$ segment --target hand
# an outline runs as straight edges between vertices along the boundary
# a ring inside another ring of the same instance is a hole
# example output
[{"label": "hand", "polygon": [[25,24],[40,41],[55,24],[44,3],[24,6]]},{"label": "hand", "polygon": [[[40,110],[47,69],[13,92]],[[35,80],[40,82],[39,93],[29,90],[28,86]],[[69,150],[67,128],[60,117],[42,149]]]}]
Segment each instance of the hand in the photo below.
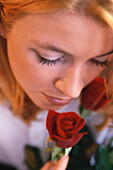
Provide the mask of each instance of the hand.
[{"label": "hand", "polygon": [[65,170],[67,166],[69,160],[69,156],[64,156],[58,160],[57,163],[52,162],[48,162],[39,170],[60,170],[58,169],[62,170]]}]

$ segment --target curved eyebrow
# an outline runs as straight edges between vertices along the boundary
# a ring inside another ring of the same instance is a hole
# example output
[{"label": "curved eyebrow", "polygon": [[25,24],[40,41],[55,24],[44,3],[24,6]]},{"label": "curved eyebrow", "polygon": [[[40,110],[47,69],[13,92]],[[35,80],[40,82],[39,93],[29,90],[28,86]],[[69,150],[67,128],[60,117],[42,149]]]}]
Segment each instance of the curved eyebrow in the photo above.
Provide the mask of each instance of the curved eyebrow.
[{"label": "curved eyebrow", "polygon": [[103,57],[107,55],[109,55],[113,53],[113,48],[112,50],[108,52],[94,57],[94,58]]},{"label": "curved eyebrow", "polygon": [[[49,43],[43,43],[45,44],[39,43],[38,45],[38,42],[35,44],[41,48],[46,49],[44,50],[49,50],[57,52],[62,53],[67,56],[72,56],[74,55],[70,53],[65,51],[62,49],[53,45],[47,44]],[[93,57],[94,58],[105,57],[103,56],[109,55],[113,53],[113,48],[112,50],[106,53],[98,55]]]}]

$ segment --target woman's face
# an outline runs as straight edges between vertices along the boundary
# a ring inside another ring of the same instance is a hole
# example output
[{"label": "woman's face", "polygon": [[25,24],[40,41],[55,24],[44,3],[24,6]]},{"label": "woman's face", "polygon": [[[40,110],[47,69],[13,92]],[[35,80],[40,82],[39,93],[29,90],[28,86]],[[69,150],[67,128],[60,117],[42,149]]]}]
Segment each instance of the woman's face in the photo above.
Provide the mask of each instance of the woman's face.
[{"label": "woman's face", "polygon": [[110,57],[111,56],[106,54],[113,49],[113,34],[110,28],[102,26],[101,24],[96,23],[93,19],[86,17],[62,11],[50,14],[37,14],[31,15],[31,14],[17,20],[13,25],[10,31],[6,36],[7,40],[7,47],[9,60],[13,74],[20,85],[35,104],[42,109],[50,109],[55,110],[59,109],[64,105],[68,104],[73,98],[77,98],[84,86],[85,86],[101,73]]}]

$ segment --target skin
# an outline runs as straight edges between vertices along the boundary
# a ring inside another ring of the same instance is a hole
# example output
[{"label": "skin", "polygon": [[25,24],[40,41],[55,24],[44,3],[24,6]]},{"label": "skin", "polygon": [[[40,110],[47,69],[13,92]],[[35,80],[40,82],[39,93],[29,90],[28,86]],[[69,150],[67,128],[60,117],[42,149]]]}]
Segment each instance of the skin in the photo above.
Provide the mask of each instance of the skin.
[{"label": "skin", "polygon": [[[95,57],[108,52],[112,50],[113,46],[113,35],[112,31],[109,27],[101,25],[89,17],[82,16],[77,14],[74,14],[64,11],[54,13],[50,14],[30,14],[26,16],[15,21],[10,31],[6,33],[8,56],[11,68],[14,75],[16,79],[20,85],[28,95],[35,104],[42,109],[49,109],[54,110],[62,108],[59,106],[53,105],[45,98],[44,94],[48,95],[55,98],[64,99],[77,98],[84,86],[85,86],[101,73],[104,68],[95,64],[91,62],[92,57],[93,58],[98,61],[103,62],[109,59],[110,55],[102,57]],[[45,59],[53,60],[61,58],[61,63],[56,65],[52,64],[51,66],[39,64],[39,57],[37,53],[41,54]],[[53,45],[71,54],[71,56],[67,55],[64,56],[64,53],[50,50],[43,48],[41,46]]]},{"label": "skin", "polygon": [[60,170],[58,169],[63,170],[65,170],[67,166],[69,160],[69,156],[64,156],[60,158],[57,162],[58,163],[52,162],[54,163],[50,162],[48,162],[40,169],[43,170]]}]

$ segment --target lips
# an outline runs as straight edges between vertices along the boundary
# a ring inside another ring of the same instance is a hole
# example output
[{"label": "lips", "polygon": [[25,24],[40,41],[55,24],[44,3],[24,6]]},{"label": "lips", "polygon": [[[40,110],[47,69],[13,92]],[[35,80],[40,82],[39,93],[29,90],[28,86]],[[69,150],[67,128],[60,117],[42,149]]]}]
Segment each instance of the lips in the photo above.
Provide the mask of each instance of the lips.
[{"label": "lips", "polygon": [[59,106],[63,106],[66,105],[71,102],[72,98],[68,99],[62,99],[49,96],[45,94],[44,95],[45,97],[48,101],[50,103],[53,105]]}]

